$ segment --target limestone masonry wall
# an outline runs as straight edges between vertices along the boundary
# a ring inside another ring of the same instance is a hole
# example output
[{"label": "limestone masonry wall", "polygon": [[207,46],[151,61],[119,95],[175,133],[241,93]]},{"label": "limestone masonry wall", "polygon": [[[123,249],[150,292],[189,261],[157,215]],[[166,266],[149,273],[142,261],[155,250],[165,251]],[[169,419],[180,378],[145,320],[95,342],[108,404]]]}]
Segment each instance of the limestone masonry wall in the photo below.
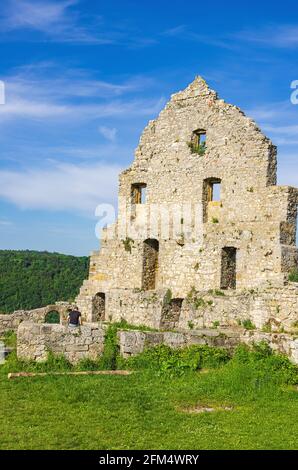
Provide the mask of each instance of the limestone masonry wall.
[{"label": "limestone masonry wall", "polygon": [[[266,341],[273,350],[287,355],[294,363],[298,364],[298,340],[297,336],[284,333],[267,333],[256,330],[250,331],[239,328],[225,328],[201,329],[190,331],[172,331],[158,332],[131,330],[118,331],[118,340],[120,353],[124,358],[141,353],[145,348],[149,348],[163,343],[173,348],[178,348],[193,345],[206,345],[233,349],[240,343],[251,345],[255,342]],[[61,325],[35,324],[31,322],[22,322],[18,329],[17,355],[22,359],[41,361],[46,360],[48,352],[51,351],[56,354],[63,354],[70,362],[75,363],[84,358],[96,359],[104,352],[105,325],[93,323],[84,325],[78,328],[71,328]]]},{"label": "limestone masonry wall", "polygon": [[22,310],[16,311],[11,314],[0,314],[0,335],[7,331],[17,331],[19,325],[24,321],[31,321],[37,323],[44,323],[46,318],[47,314],[52,311],[56,311],[60,316],[60,322],[62,323],[66,321],[68,310],[73,306],[66,302],[57,302],[57,303],[36,309],[30,310]]},{"label": "limestone masonry wall", "polygon": [[[163,301],[164,293],[169,289],[176,309],[174,324],[183,327],[192,320],[199,326],[216,321],[229,324],[245,316],[260,325],[274,317],[288,325],[297,320],[297,287],[290,288],[287,284],[289,273],[298,267],[298,252],[296,246],[296,227],[298,192],[296,188],[276,185],[277,158],[276,148],[251,119],[235,106],[226,103],[200,78],[196,78],[184,91],[174,94],[156,119],[149,122],[140,139],[132,165],[121,173],[119,180],[119,209],[116,223],[104,230],[100,250],[92,253],[89,277],[82,286],[77,302],[86,321],[97,321],[99,317],[93,300],[97,293],[105,294],[105,321],[124,318],[128,321],[157,327],[163,323],[163,312],[168,311]],[[224,289],[227,298],[211,298],[207,307],[202,301],[200,308],[190,309],[186,301],[192,289],[198,292],[198,297],[206,298],[206,291]],[[180,315],[177,309],[183,300]]]},{"label": "limestone masonry wall", "polygon": [[164,344],[172,348],[177,348],[186,347],[192,345],[206,345],[226,348],[232,350],[240,343],[250,345],[264,341],[275,351],[287,355],[293,363],[298,364],[298,339],[289,334],[268,333],[257,331],[248,331],[241,329],[203,329],[190,332],[154,332],[132,331],[121,331],[118,333],[120,348],[120,354],[124,357],[128,357],[139,354],[146,348],[155,346],[160,344]]},{"label": "limestone masonry wall", "polygon": [[[24,322],[29,319],[41,324],[45,317],[45,309],[0,316],[0,331],[18,328],[18,352],[20,356],[41,360],[45,358],[47,349],[62,353],[74,363],[82,357],[94,357],[102,352],[103,338],[102,321],[113,322],[124,319],[129,323],[164,330],[180,330],[176,332],[165,331],[158,333],[120,332],[120,347],[123,355],[135,354],[147,344],[164,343],[175,346],[204,342],[231,348],[239,341],[249,342],[266,339],[273,348],[288,354],[291,359],[297,362],[297,340],[290,334],[298,331],[298,283],[289,283],[289,274],[298,268],[298,251],[296,245],[296,233],[298,188],[276,185],[277,163],[277,149],[253,121],[238,108],[225,102],[199,76],[183,92],[175,93],[156,119],[149,122],[142,135],[132,165],[119,176],[118,221],[103,230],[100,250],[91,254],[89,276],[84,282],[76,301],[85,323],[81,329],[71,331],[63,325],[50,326]],[[248,319],[260,331],[247,332],[238,329]],[[62,324],[66,310],[60,314]],[[214,330],[217,325],[223,330]]]},{"label": "limestone masonry wall", "polygon": [[102,354],[104,345],[104,329],[97,324],[92,324],[84,325],[78,328],[71,328],[67,326],[56,324],[38,324],[30,322],[23,322],[18,326],[17,343],[17,353],[19,358],[23,359],[41,361],[46,360],[49,351],[58,354],[63,354],[70,362],[75,363],[82,359],[86,358],[95,359]]}]

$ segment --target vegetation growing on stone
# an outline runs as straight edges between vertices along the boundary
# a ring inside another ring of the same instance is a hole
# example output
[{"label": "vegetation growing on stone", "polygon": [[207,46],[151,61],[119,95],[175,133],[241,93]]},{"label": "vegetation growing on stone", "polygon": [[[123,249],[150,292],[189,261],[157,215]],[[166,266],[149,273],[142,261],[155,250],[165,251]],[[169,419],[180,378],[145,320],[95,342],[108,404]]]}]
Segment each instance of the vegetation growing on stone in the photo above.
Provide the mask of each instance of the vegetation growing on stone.
[{"label": "vegetation growing on stone", "polygon": [[252,322],[250,319],[246,319],[244,320],[243,320],[241,324],[242,324],[242,325],[245,329],[250,330],[256,329],[256,327]]},{"label": "vegetation growing on stone", "polygon": [[128,237],[126,239],[122,240],[124,247],[125,251],[126,251],[130,253],[131,253],[132,249],[132,245],[134,244],[134,240]]},{"label": "vegetation growing on stone", "polygon": [[289,275],[289,281],[292,282],[298,282],[298,269],[296,269],[292,271]]},{"label": "vegetation growing on stone", "polygon": [[205,154],[206,150],[206,142],[203,142],[198,145],[197,145],[193,142],[188,142],[187,144],[190,149],[192,153],[195,153],[201,156],[202,156]]},{"label": "vegetation growing on stone", "polygon": [[172,299],[172,293],[171,289],[167,289],[166,293],[164,297],[164,305],[166,305],[170,304],[170,303]]}]

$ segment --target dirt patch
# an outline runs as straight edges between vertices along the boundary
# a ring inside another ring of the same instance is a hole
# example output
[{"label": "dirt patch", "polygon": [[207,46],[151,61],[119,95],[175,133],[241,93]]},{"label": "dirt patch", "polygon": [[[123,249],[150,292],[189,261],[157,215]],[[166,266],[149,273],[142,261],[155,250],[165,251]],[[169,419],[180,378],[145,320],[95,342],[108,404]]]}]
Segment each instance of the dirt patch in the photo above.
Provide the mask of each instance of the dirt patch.
[{"label": "dirt patch", "polygon": [[232,411],[234,408],[232,406],[228,406],[208,405],[196,405],[195,407],[185,408],[180,409],[181,412],[192,414],[207,413],[221,411]]}]

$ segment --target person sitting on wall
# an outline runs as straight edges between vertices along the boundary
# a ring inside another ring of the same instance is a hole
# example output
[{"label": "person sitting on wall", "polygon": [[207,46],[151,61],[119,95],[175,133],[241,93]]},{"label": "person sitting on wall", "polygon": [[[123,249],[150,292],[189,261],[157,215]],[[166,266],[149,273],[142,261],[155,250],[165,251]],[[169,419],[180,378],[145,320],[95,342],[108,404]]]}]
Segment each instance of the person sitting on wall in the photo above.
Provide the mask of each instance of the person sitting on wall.
[{"label": "person sitting on wall", "polygon": [[69,312],[67,320],[68,326],[73,327],[79,327],[81,324],[82,326],[81,314],[78,309],[77,306],[73,306],[75,307]]}]

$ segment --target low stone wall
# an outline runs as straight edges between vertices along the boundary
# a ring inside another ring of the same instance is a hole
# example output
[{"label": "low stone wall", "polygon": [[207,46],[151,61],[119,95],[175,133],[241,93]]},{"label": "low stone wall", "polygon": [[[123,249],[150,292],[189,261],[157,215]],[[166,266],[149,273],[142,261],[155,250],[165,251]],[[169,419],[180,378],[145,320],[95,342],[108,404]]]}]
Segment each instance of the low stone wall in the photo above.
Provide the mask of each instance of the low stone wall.
[{"label": "low stone wall", "polygon": [[120,349],[120,353],[123,357],[127,357],[139,354],[146,348],[152,347],[160,344],[164,344],[174,348],[179,348],[194,345],[206,345],[226,348],[232,350],[240,343],[251,345],[265,340],[274,351],[287,355],[293,363],[298,364],[298,338],[293,335],[280,333],[265,333],[257,330],[249,331],[238,327],[233,329],[204,329],[188,332],[154,332],[132,331],[118,331]]},{"label": "low stone wall", "polygon": [[172,348],[179,348],[194,345],[206,345],[218,347],[233,348],[239,343],[239,332],[232,330],[225,330],[225,333],[216,329],[203,329],[190,332],[150,332],[135,330],[126,331],[122,330],[118,332],[119,343],[120,349],[120,353],[123,357],[127,357],[139,354],[145,349],[161,344],[167,345]]},{"label": "low stone wall", "polygon": [[52,311],[57,311],[60,316],[60,323],[65,323],[67,315],[68,310],[73,306],[66,302],[57,302],[57,303],[36,309],[30,310],[22,310],[16,311],[11,314],[0,314],[0,335],[9,330],[17,331],[18,327],[22,322],[26,321],[30,321],[36,323],[44,323],[47,314]]},{"label": "low stone wall", "polygon": [[86,324],[77,328],[71,328],[65,325],[53,324],[39,324],[25,321],[21,323],[18,328],[17,335],[17,354],[20,359],[43,361],[47,358],[48,350],[56,354],[63,354],[71,363],[75,363],[84,358],[96,359],[102,354],[104,346],[104,329],[98,324]]},{"label": "low stone wall", "polygon": [[[266,333],[259,330],[247,330],[237,327],[233,328],[225,328],[201,329],[185,331],[161,331],[157,332],[134,330],[118,330],[118,340],[121,356],[128,357],[141,353],[144,349],[161,344],[174,348],[179,348],[194,345],[207,345],[215,347],[221,347],[233,350],[240,343],[251,345],[265,340],[273,350],[287,355],[294,363],[298,364],[298,337],[288,333]],[[51,351],[56,354],[63,354],[70,362],[75,363],[84,358],[97,359],[104,351],[104,340],[106,325],[99,323],[89,323],[74,329],[64,325],[39,324],[26,321],[19,324],[17,335],[17,353],[19,358],[40,361],[46,360],[48,352]]]}]

